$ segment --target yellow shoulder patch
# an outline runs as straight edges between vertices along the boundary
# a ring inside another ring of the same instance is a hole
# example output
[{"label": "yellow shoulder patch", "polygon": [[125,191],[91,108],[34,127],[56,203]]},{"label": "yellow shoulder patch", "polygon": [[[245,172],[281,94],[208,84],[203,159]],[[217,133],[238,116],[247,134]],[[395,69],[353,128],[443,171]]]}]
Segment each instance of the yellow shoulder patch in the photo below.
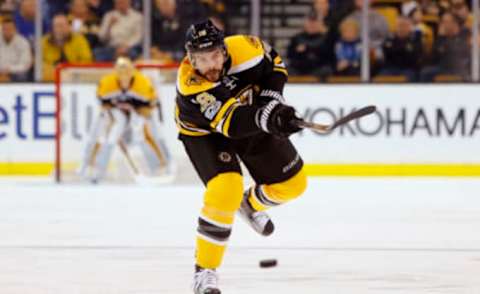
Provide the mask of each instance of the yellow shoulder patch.
[{"label": "yellow shoulder patch", "polygon": [[156,96],[155,89],[151,81],[147,76],[142,73],[138,71],[137,71],[134,76],[134,83],[132,86],[131,91],[132,91],[145,99],[150,101],[152,100],[156,100]]},{"label": "yellow shoulder patch", "polygon": [[202,77],[196,74],[195,71],[190,63],[186,57],[182,62],[180,66],[178,71],[177,82],[177,88],[181,95],[187,96],[195,94],[206,91],[215,87],[218,83],[213,83],[208,81]]},{"label": "yellow shoulder patch", "polygon": [[113,73],[109,74],[108,74],[101,78],[97,91],[97,95],[100,97],[106,96],[114,92],[115,92],[119,91],[119,87],[116,79],[114,74]]},{"label": "yellow shoulder patch", "polygon": [[261,41],[258,37],[246,35],[236,35],[225,38],[225,42],[227,49],[228,53],[232,60],[232,64],[231,68],[235,72],[242,71],[254,66],[260,62],[263,58],[264,54],[264,50]]}]

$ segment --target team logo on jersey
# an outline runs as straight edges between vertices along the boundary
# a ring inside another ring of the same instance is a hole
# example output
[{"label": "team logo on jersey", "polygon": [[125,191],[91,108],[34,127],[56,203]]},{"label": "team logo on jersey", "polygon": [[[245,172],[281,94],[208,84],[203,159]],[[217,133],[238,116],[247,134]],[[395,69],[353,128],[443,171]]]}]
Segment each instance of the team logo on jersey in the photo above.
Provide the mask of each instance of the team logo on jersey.
[{"label": "team logo on jersey", "polygon": [[232,160],[232,156],[227,152],[221,152],[219,155],[219,157],[220,161],[225,162],[230,162]]},{"label": "team logo on jersey", "polygon": [[246,39],[248,43],[249,43],[254,47],[257,49],[261,46],[259,41],[257,40],[259,39],[253,36],[245,36]]},{"label": "team logo on jersey", "polygon": [[250,86],[245,89],[241,90],[236,96],[242,105],[250,105],[253,103],[254,89]]},{"label": "team logo on jersey", "polygon": [[220,109],[222,104],[219,100],[218,102],[215,97],[211,94],[207,92],[202,92],[196,96],[196,102],[200,105],[200,109],[203,114],[204,112],[205,117],[211,120],[213,119]]},{"label": "team logo on jersey", "polygon": [[223,85],[228,88],[228,89],[232,91],[232,90],[236,88],[237,84],[236,85],[236,81],[238,81],[238,78],[233,76],[224,76],[222,80]]},{"label": "team logo on jersey", "polygon": [[191,75],[191,76],[187,78],[186,83],[187,86],[198,85],[199,85],[203,82],[201,80],[198,76],[194,75]]}]

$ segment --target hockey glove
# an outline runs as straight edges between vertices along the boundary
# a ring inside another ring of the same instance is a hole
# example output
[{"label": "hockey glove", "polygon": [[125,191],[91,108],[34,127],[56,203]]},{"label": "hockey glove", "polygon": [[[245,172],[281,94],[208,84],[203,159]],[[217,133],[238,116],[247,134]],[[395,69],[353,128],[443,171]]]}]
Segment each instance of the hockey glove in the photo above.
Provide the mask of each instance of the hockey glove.
[{"label": "hockey glove", "polygon": [[282,103],[277,100],[272,100],[267,104],[263,107],[258,110],[256,114],[256,123],[259,128],[268,133],[278,136],[283,137],[287,137],[294,133],[295,133],[303,129],[296,125],[294,121],[302,120],[296,116],[294,108]]}]

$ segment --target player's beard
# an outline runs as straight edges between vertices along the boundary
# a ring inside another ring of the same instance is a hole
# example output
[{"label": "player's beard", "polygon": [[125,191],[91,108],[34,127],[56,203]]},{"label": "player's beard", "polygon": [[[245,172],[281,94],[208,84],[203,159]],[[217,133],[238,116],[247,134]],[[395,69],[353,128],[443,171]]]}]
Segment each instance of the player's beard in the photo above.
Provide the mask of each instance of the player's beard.
[{"label": "player's beard", "polygon": [[223,70],[215,69],[209,69],[204,75],[208,81],[209,80],[211,82],[217,82],[220,78],[222,71]]}]

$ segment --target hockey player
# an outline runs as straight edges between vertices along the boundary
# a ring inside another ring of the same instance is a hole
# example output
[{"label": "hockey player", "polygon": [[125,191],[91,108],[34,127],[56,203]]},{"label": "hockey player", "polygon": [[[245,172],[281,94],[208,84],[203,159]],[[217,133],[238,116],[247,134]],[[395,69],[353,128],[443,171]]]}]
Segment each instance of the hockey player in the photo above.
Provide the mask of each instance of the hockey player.
[{"label": "hockey player", "polygon": [[139,173],[138,168],[133,162],[128,152],[126,135],[130,134],[131,143],[139,145],[145,158],[149,174],[153,175],[160,170],[170,167],[170,159],[159,129],[158,107],[159,103],[153,86],[149,78],[137,70],[128,58],[121,57],[116,60],[114,72],[102,77],[97,90],[97,95],[102,107],[99,117],[90,132],[81,167],[79,173],[93,182],[97,182],[105,177],[110,158],[115,147],[118,146],[127,159],[135,173]]},{"label": "hockey player", "polygon": [[[293,108],[285,104],[282,92],[287,79],[287,71],[281,58],[274,49],[256,37],[244,35],[226,37],[209,21],[193,25],[187,30],[186,43],[187,57],[181,62],[177,79],[176,120],[180,133],[179,137],[195,169],[206,187],[203,206],[200,213],[196,246],[196,263],[193,288],[196,294],[220,294],[216,270],[221,264],[236,212],[259,234],[267,236],[273,233],[274,225],[265,210],[285,203],[301,195],[305,190],[307,183],[302,160],[289,139],[289,135],[301,129],[292,122],[298,119]],[[256,183],[244,191],[240,160],[244,163]]]}]

